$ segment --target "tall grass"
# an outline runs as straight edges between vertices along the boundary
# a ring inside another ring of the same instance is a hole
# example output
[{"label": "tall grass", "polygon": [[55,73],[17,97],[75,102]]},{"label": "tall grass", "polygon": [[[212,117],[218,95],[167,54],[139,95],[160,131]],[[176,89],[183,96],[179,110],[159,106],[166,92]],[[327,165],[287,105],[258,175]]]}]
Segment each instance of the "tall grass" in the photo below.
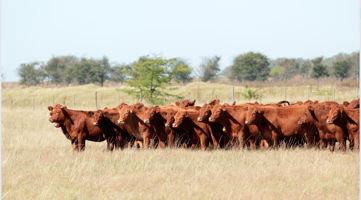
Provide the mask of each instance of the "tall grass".
[{"label": "tall grass", "polygon": [[[111,152],[106,151],[106,143],[87,142],[85,151],[81,153],[73,153],[69,142],[63,135],[60,130],[54,127],[48,120],[50,116],[46,108],[38,106],[34,110],[30,107],[16,107],[12,108],[3,106],[1,112],[2,194],[2,199],[359,199],[359,153],[349,151],[345,153],[338,151],[332,153],[327,150],[303,149],[286,149],[282,147],[277,150],[261,151],[241,150],[226,150],[208,151],[177,149],[150,149],[144,150],[128,149]],[[80,91],[98,89],[102,90],[91,85],[75,89]],[[61,94],[66,91],[48,90],[56,93]],[[34,88],[36,94],[46,94]]]}]

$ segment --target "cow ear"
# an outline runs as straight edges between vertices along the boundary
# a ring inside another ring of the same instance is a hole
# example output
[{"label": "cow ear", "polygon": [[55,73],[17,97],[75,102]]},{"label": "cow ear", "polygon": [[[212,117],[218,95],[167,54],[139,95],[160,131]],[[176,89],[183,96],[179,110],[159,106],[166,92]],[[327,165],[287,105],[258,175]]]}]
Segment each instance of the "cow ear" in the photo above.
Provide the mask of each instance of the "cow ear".
[{"label": "cow ear", "polygon": [[93,117],[94,116],[94,112],[90,111],[89,110],[87,114],[89,117]]},{"label": "cow ear", "polygon": [[312,106],[308,106],[308,110],[312,112],[314,112],[314,108]]},{"label": "cow ear", "polygon": [[259,103],[257,101],[253,104],[258,105],[259,105]]},{"label": "cow ear", "polygon": [[51,111],[53,110],[53,107],[52,106],[48,106],[48,110]]},{"label": "cow ear", "polygon": [[64,110],[68,108],[66,106],[62,106],[61,109],[62,110]]},{"label": "cow ear", "polygon": [[343,106],[347,107],[349,104],[349,102],[345,101],[343,102]]},{"label": "cow ear", "polygon": [[175,101],[175,105],[178,106],[180,105],[180,102],[177,101],[176,103]]},{"label": "cow ear", "polygon": [[244,112],[245,111],[248,111],[248,107],[243,107]]},{"label": "cow ear", "polygon": [[236,102],[235,100],[232,105],[233,107],[236,103]]}]

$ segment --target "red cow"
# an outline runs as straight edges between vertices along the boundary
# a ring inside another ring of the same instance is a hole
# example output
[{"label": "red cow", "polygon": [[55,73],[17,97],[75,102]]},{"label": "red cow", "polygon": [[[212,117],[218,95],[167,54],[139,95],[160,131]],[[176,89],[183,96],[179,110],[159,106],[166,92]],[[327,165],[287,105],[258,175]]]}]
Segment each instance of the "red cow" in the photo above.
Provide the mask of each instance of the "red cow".
[{"label": "red cow", "polygon": [[151,146],[154,146],[154,139],[156,135],[154,128],[148,124],[145,124],[143,120],[143,115],[147,109],[147,108],[142,106],[144,105],[140,103],[138,103],[131,106],[124,104],[121,106],[117,106],[117,108],[119,112],[119,116],[118,123],[121,125],[127,125],[131,128],[133,137],[140,141],[144,141],[143,142],[144,149],[148,147],[148,143],[152,140]]},{"label": "red cow", "polygon": [[315,126],[302,126],[296,125],[304,111],[305,107],[303,106],[289,106],[285,107],[265,106],[260,106],[255,105],[251,106],[242,108],[247,111],[245,124],[252,124],[256,125],[261,134],[262,138],[266,140],[268,143],[273,144],[274,148],[278,148],[278,139],[285,139],[290,141],[294,140],[298,140],[303,137],[305,137],[307,142],[310,146],[313,146],[314,140],[317,140],[317,130]]},{"label": "red cow", "polygon": [[196,101],[197,100],[190,101],[186,99],[187,100],[183,100],[180,104],[179,102],[175,102],[176,107],[177,106],[184,107],[194,106],[194,105]]},{"label": "red cow", "polygon": [[245,146],[246,142],[249,142],[251,146],[251,150],[255,148],[256,142],[259,136],[259,131],[255,125],[251,125],[245,126],[245,111],[242,109],[246,106],[248,106],[251,104],[244,104],[242,105],[232,106],[218,105],[214,106],[210,113],[212,114],[208,117],[210,122],[215,122],[219,123],[224,126],[228,135],[232,142],[232,146],[237,139],[239,142],[239,147],[242,148]]},{"label": "red cow", "polygon": [[106,109],[96,111],[94,114],[94,121],[93,125],[95,126],[99,126],[100,130],[101,128],[103,132],[108,132],[113,134],[113,130],[117,138],[116,142],[117,141],[116,145],[117,149],[119,147],[123,149],[124,145],[124,140],[127,140],[130,147],[133,146],[133,141],[134,143],[135,138],[131,136],[132,131],[131,130],[129,126],[125,125],[120,125],[116,122],[119,118],[119,113],[116,108],[111,109],[105,108]]},{"label": "red cow", "polygon": [[[52,123],[57,123],[61,126],[65,127],[67,133],[69,133],[73,146],[73,150],[84,150],[85,146],[85,142],[86,140],[98,142],[104,141],[106,139],[104,134],[100,128],[92,126],[94,122],[92,118],[94,112],[86,111],[71,110],[58,104],[51,110],[51,116],[49,120]],[[110,137],[107,141],[109,149],[113,150],[114,145],[115,141],[111,141]]]},{"label": "red cow", "polygon": [[199,142],[201,145],[201,149],[204,150],[208,147],[209,139],[211,136],[211,128],[209,124],[198,122],[197,117],[198,119],[199,112],[193,112],[185,110],[178,110],[180,111],[176,111],[176,115],[174,117],[175,120],[173,124],[173,128],[180,128],[184,129],[187,134],[187,136],[191,142],[193,146],[193,148],[197,148],[196,147]]},{"label": "red cow", "polygon": [[359,149],[359,117],[360,113],[359,112],[359,108],[355,109],[348,109],[338,105],[336,106],[332,106],[329,112],[329,113],[328,117],[326,121],[329,125],[333,124],[343,129],[346,127],[348,134],[348,138],[350,142],[350,148],[355,150],[356,151],[360,150]]},{"label": "red cow", "polygon": [[[347,135],[347,130],[345,130],[345,127],[341,127],[334,125],[326,123],[326,122],[330,108],[329,106],[322,105],[318,104],[314,104],[305,108],[301,117],[299,120],[298,124],[303,125],[315,125],[318,129],[320,140],[320,147],[323,148],[328,144],[331,151],[335,150],[334,149],[335,139],[340,143],[340,148],[344,150],[346,149],[345,142]],[[338,105],[337,103],[332,105]]]}]

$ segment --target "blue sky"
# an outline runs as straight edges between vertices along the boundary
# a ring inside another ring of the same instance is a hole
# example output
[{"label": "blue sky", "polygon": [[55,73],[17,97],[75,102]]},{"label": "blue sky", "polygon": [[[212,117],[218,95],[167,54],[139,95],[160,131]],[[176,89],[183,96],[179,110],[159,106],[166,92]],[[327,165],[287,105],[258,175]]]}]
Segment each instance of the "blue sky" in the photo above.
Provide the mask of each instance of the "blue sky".
[{"label": "blue sky", "polygon": [[301,57],[308,59],[320,56],[330,57],[339,53],[348,53],[359,51],[360,47],[359,35],[360,13],[359,0],[297,0],[292,1],[288,0],[223,1],[169,1],[161,0],[143,1],[139,0],[131,1],[114,1],[106,0],[102,1],[82,0],[71,1],[67,0],[60,1],[38,0],[27,1],[23,0],[1,0],[1,71],[5,76],[5,81],[19,81],[16,71],[20,64],[36,61],[46,62],[53,56],[74,55],[78,57],[85,57],[98,59],[105,55],[111,62],[128,63],[135,61],[142,55],[155,54],[162,54],[165,58],[180,57],[187,59],[193,68],[197,68],[204,56],[221,56],[221,69],[230,66],[234,57],[250,51],[261,52],[273,60],[280,57],[295,58]]}]

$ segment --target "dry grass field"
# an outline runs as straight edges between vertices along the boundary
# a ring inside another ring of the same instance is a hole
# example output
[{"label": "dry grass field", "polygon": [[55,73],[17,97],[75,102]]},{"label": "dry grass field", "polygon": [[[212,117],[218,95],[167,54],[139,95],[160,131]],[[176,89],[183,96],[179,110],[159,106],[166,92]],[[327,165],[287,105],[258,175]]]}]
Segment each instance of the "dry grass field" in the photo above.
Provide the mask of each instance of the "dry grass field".
[{"label": "dry grass field", "polygon": [[[77,96],[75,109],[93,110],[94,92],[98,90],[99,108],[116,106],[117,98],[115,88],[102,88],[92,85],[55,89],[47,88],[3,89],[1,115],[2,199],[359,199],[360,180],[359,167],[360,160],[359,153],[323,150],[297,148],[288,150],[282,147],[277,150],[225,150],[209,151],[177,149],[155,149],[139,150],[134,148],[110,152],[106,151],[106,143],[87,142],[85,151],[81,153],[73,153],[69,141],[48,121],[49,115],[46,107],[52,104],[52,96],[56,96],[55,103],[62,103],[64,97],[68,107],[72,109],[72,94]],[[230,102],[232,86],[221,87],[220,84],[211,84],[193,83],[178,89],[186,97],[189,90],[196,95],[198,84],[204,88],[213,88],[222,102]],[[307,99],[307,90],[301,87],[295,87],[287,90],[294,93],[289,95],[292,101]],[[262,103],[281,101],[282,97],[278,98],[277,88],[264,88],[265,98]],[[355,99],[355,91],[350,89],[336,96],[336,101],[350,100]],[[327,99],[332,100],[332,96],[325,93],[332,88],[326,86],[312,89],[324,94],[322,98],[315,93],[314,97],[322,101]],[[210,91],[201,89],[199,104],[206,100],[205,96],[210,95]],[[37,103],[33,111],[31,100],[34,96]],[[14,100],[14,105],[12,110],[9,103],[10,96]],[[123,100],[133,104],[131,98],[123,96]],[[284,93],[284,88],[279,88],[279,94]],[[240,87],[235,91],[244,89]]]}]

